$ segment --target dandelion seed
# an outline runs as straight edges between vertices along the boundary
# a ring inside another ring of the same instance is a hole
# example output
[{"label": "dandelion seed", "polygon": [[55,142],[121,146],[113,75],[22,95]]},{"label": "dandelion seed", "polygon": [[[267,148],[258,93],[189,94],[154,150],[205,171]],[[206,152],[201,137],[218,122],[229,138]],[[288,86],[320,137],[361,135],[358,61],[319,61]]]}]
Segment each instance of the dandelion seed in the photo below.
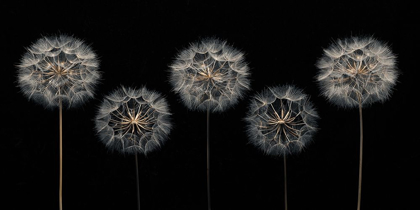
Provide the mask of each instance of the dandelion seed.
[{"label": "dandelion seed", "polygon": [[18,84],[25,96],[49,108],[55,107],[59,107],[59,130],[60,152],[59,206],[62,210],[62,109],[63,105],[69,108],[81,104],[94,96],[94,89],[100,77],[98,70],[99,63],[94,52],[82,41],[73,37],[63,35],[51,37],[43,37],[29,47],[23,56],[18,66]]},{"label": "dandelion seed", "polygon": [[360,146],[359,169],[359,176],[358,199],[357,209],[360,209],[361,201],[362,161],[363,163],[363,128],[362,107],[377,102],[383,102],[390,97],[391,91],[396,82],[398,75],[396,68],[396,57],[385,44],[371,37],[367,38],[352,37],[344,40],[338,40],[328,48],[324,50],[324,54],[317,64],[319,71],[317,78],[319,84],[323,95],[330,101],[338,106],[351,108],[355,107],[359,107],[360,127]]}]

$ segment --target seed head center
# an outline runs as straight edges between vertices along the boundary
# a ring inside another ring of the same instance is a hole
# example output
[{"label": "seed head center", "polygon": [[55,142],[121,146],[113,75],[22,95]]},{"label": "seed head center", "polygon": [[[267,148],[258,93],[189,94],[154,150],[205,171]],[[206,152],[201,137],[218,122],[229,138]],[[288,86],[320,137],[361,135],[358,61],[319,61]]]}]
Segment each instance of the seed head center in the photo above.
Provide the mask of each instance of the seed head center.
[{"label": "seed head center", "polygon": [[221,74],[220,72],[216,72],[212,69],[208,67],[206,67],[204,71],[201,71],[197,74],[199,74],[197,78],[198,81],[209,81],[211,80],[216,81],[220,81],[221,79]]},{"label": "seed head center", "polygon": [[139,120],[137,118],[133,117],[132,116],[129,120],[129,123],[132,124],[139,124]]},{"label": "seed head center", "polygon": [[285,120],[281,119],[278,119],[277,122],[277,124],[285,124],[286,123]]},{"label": "seed head center", "polygon": [[347,71],[352,75],[356,76],[359,75],[367,75],[368,73],[368,66],[359,62],[355,62],[351,63],[349,61]]},{"label": "seed head center", "polygon": [[55,75],[59,76],[63,76],[67,75],[68,71],[60,66],[61,65],[55,65],[57,66],[53,66],[53,70],[55,74]]}]

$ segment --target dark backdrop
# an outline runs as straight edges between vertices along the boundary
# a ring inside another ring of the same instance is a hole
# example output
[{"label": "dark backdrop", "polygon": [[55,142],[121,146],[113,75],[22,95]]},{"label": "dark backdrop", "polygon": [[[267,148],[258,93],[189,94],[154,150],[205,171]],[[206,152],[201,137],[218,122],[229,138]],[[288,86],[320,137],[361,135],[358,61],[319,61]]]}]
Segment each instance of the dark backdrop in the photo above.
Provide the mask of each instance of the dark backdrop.
[{"label": "dark backdrop", "polygon": [[64,209],[136,209],[136,182],[134,157],[111,152],[99,141],[94,129],[93,119],[102,98],[120,85],[139,87],[143,86],[163,93],[171,106],[173,127],[170,138],[161,149],[139,159],[141,201],[142,209],[206,209],[206,113],[188,110],[171,90],[168,80],[168,65],[172,63],[178,51],[205,37],[220,38],[244,52],[252,74],[251,92],[236,105],[223,113],[210,115],[211,181],[212,209],[283,209],[283,159],[266,156],[249,144],[244,129],[244,119],[250,96],[268,86],[290,84],[300,87],[309,95],[320,115],[319,130],[312,142],[302,153],[287,158],[289,209],[355,209],[357,201],[359,146],[359,118],[357,109],[340,109],[330,104],[321,95],[314,78],[317,72],[315,64],[324,51],[335,39],[361,35],[374,37],[387,43],[397,56],[401,74],[391,98],[383,104],[377,103],[363,110],[365,131],[362,209],[418,209],[419,160],[417,128],[418,124],[416,77],[413,72],[418,71],[418,23],[413,5],[380,1],[368,3],[361,1],[338,3],[288,3],[266,4],[261,1],[239,1],[235,2],[193,1],[119,1],[81,2],[73,1],[45,3],[37,1],[7,3],[1,2],[1,73],[1,154],[1,205],[10,209],[58,209],[58,184],[59,172],[58,110],[48,110],[23,96],[16,84],[16,67],[26,48],[44,35],[69,34],[86,41],[100,58],[100,67],[103,77],[96,91],[96,97],[77,109],[65,110],[63,116],[64,125],[63,200]]}]

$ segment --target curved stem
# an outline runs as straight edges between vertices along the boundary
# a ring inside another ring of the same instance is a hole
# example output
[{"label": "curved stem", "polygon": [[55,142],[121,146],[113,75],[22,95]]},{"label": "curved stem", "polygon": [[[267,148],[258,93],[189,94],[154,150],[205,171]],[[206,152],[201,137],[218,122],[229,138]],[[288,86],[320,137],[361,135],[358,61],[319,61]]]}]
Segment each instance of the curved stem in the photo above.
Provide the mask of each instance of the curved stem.
[{"label": "curved stem", "polygon": [[62,210],[62,158],[63,160],[62,151],[62,102],[60,97],[59,100],[59,152],[60,154],[59,159],[60,163],[59,172],[59,209]]},{"label": "curved stem", "polygon": [[362,178],[362,171],[363,153],[363,126],[362,109],[362,105],[360,97],[359,98],[359,107],[360,125],[360,148],[359,167],[359,174],[358,193],[358,199],[357,210],[360,210],[361,202],[361,196]]},{"label": "curved stem", "polygon": [[288,207],[287,202],[287,179],[286,164],[286,155],[284,155],[284,190],[285,206],[285,210],[289,209],[288,208],[287,205]]},{"label": "curved stem", "polygon": [[210,195],[210,156],[209,139],[209,134],[210,128],[209,123],[210,111],[208,107],[207,110],[207,136],[206,134],[207,140],[207,188],[208,206],[208,210],[212,209],[211,208]]},{"label": "curved stem", "polygon": [[138,157],[136,152],[135,154],[135,162],[136,168],[135,166],[136,170],[136,180],[137,196],[137,202],[138,210],[140,210],[140,197],[139,182],[139,177],[138,162]]}]

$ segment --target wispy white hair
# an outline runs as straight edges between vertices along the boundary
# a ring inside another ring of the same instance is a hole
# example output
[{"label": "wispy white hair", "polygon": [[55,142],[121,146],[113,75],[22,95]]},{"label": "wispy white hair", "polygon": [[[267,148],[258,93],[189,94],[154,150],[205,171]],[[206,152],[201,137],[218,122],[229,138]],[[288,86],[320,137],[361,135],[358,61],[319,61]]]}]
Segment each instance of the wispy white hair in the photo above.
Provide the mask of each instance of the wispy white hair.
[{"label": "wispy white hair", "polygon": [[276,156],[286,155],[300,152],[312,139],[313,134],[317,131],[317,121],[319,117],[308,97],[302,90],[293,86],[286,85],[267,88],[252,98],[247,115],[245,119],[247,126],[247,132],[250,142],[266,154]]},{"label": "wispy white hair", "polygon": [[241,52],[227,45],[225,41],[221,41],[217,39],[204,39],[200,42],[191,44],[189,48],[184,50],[179,53],[176,59],[170,67],[170,81],[173,86],[174,92],[178,93],[187,107],[191,109],[205,110],[209,109],[213,112],[220,112],[235,104],[244,95],[244,91],[249,89],[250,83],[248,77],[250,73],[247,65],[244,61],[244,54]]},{"label": "wispy white hair", "polygon": [[99,63],[95,54],[88,45],[84,44],[84,42],[76,38],[65,35],[58,35],[60,36],[43,37],[29,47],[23,56],[18,67],[18,83],[24,95],[48,107],[58,106],[60,98],[65,106],[70,107],[75,106],[94,96],[94,89],[100,78],[100,74],[98,71]]},{"label": "wispy white hair", "polygon": [[320,86],[323,95],[333,103],[341,107],[355,107],[359,106],[359,99],[362,105],[367,105],[378,101],[382,102],[389,98],[393,87],[396,83],[398,75],[396,68],[396,57],[391,51],[387,45],[371,37],[352,37],[345,39],[339,39],[328,48],[324,50],[324,54],[318,61],[316,65],[320,70],[316,78]]},{"label": "wispy white hair", "polygon": [[122,86],[106,97],[100,106],[95,119],[95,126],[102,142],[110,149],[129,154],[139,153],[146,154],[161,147],[166,140],[171,130],[170,113],[168,105],[165,99],[157,92],[148,90],[144,87],[139,89],[127,88]]}]

